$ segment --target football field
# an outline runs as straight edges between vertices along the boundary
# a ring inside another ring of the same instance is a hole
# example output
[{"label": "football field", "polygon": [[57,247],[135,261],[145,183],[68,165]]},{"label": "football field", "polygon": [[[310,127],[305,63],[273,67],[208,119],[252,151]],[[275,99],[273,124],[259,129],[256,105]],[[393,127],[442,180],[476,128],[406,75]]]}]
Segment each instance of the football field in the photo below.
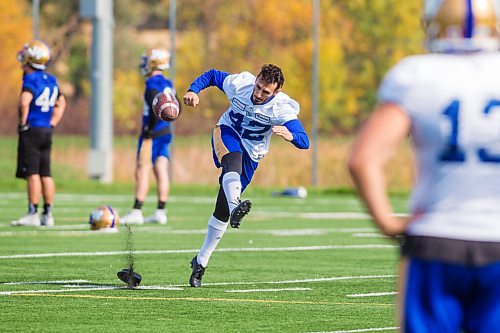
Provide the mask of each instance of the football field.
[{"label": "football field", "polygon": [[[140,288],[128,290],[115,274],[127,265],[127,233],[124,227],[117,233],[90,232],[87,221],[89,213],[100,204],[110,204],[124,215],[133,201],[132,194],[57,193],[55,210],[56,226],[52,228],[10,227],[10,221],[24,214],[26,203],[25,193],[2,192],[0,204],[0,261],[2,272],[0,280],[1,330],[5,332],[271,332],[393,332],[397,330],[395,318],[397,248],[394,242],[381,236],[364,213],[356,196],[351,194],[314,194],[305,199],[274,197],[266,191],[250,192],[243,197],[253,201],[252,212],[244,219],[240,230],[229,228],[212,257],[205,274],[202,288],[189,288],[190,261],[203,243],[208,218],[213,211],[215,191],[172,192],[168,207],[168,225],[151,224],[132,226],[134,265],[143,278]],[[143,210],[146,216],[153,211],[155,198],[150,196]],[[404,211],[405,197],[392,199],[399,212]]]}]

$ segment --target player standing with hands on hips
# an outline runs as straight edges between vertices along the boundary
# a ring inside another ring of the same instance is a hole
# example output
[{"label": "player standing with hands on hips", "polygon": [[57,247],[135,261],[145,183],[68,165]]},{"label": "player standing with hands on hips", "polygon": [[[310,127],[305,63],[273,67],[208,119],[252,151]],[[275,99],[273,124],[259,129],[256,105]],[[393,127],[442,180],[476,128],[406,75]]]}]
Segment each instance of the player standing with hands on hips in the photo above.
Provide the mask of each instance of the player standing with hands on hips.
[{"label": "player standing with hands on hips", "polygon": [[248,214],[252,206],[249,200],[240,201],[240,196],[251,181],[259,162],[268,153],[271,136],[273,133],[290,142],[300,149],[309,149],[309,139],[301,123],[297,117],[300,109],[299,104],[281,91],[284,83],[284,76],[280,68],[271,64],[263,65],[257,77],[248,72],[233,74],[212,69],[206,72],[194,80],[184,98],[185,105],[196,107],[199,103],[198,93],[207,87],[215,86],[225,93],[230,103],[228,110],[222,115],[214,129],[211,141],[215,166],[223,169],[219,178],[220,186],[213,215],[209,218],[205,242],[197,255],[191,261],[192,272],[188,283],[193,287],[199,287],[210,257],[217,246],[229,223],[234,228],[239,228],[243,217]]},{"label": "player standing with hands on hips", "polygon": [[[27,180],[28,212],[26,216],[11,222],[12,226],[53,226],[55,222],[52,211],[55,193],[55,185],[51,173],[51,154],[53,129],[57,126],[64,113],[66,105],[66,99],[60,92],[56,78],[45,71],[47,66],[51,59],[51,51],[45,43],[39,40],[33,40],[24,46],[18,53],[18,59],[22,66],[23,74],[22,90],[19,101],[19,118],[18,131],[19,135],[16,177]],[[41,193],[44,200],[43,212],[40,219],[37,210]]]},{"label": "player standing with hands on hips", "polygon": [[[136,182],[135,195],[135,201],[132,209],[120,219],[120,224],[142,224],[146,222],[163,224],[167,224],[167,211],[166,207],[168,199],[170,186],[168,173],[169,165],[169,148],[172,138],[170,123],[157,119],[152,110],[152,104],[155,96],[160,92],[171,93],[175,96],[175,92],[171,81],[163,75],[163,71],[169,69],[170,53],[166,50],[159,48],[148,49],[141,57],[140,72],[146,77],[142,118],[142,127],[137,146],[135,178]],[[149,190],[149,176],[153,169],[157,185],[157,208],[151,216],[144,218],[142,211],[142,207]]]},{"label": "player standing with hands on hips", "polygon": [[[427,28],[428,47],[432,54],[407,57],[390,70],[378,90],[379,105],[361,130],[350,155],[349,166],[353,179],[370,214],[383,233],[388,236],[403,236],[402,253],[399,272],[399,317],[401,332],[498,332],[500,328],[500,72],[500,3],[496,0],[426,0],[424,20]],[[416,156],[417,177],[410,201],[410,216],[406,219],[396,218],[386,192],[384,169],[397,146],[405,140],[409,134],[411,138]]]}]

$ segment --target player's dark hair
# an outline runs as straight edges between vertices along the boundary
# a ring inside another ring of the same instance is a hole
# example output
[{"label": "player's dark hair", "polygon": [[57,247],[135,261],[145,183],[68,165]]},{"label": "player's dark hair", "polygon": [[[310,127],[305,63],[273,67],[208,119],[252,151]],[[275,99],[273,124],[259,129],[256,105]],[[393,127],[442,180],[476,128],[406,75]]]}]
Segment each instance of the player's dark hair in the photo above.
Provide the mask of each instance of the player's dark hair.
[{"label": "player's dark hair", "polygon": [[283,74],[281,70],[278,66],[271,64],[266,64],[264,65],[263,65],[260,72],[257,76],[257,77],[262,79],[263,80],[268,84],[278,83],[277,84],[277,88],[275,89],[280,89],[284,84],[285,79]]}]

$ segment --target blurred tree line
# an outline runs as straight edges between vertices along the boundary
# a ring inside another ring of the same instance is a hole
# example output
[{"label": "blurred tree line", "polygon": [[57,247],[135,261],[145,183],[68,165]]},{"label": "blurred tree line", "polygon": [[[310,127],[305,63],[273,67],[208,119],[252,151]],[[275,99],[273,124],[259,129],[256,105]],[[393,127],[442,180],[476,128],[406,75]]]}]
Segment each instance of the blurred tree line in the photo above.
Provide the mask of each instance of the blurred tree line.
[{"label": "blurred tree line", "polygon": [[[300,117],[307,129],[311,123],[312,40],[312,0],[177,0],[177,17],[175,85],[180,99],[195,77],[211,67],[233,73],[246,70],[256,74],[263,63],[273,63],[282,67],[286,78],[284,91],[300,102],[302,111]],[[370,112],[376,101],[376,89],[387,69],[405,55],[422,52],[423,36],[420,22],[421,0],[320,0],[319,50],[320,84],[319,124],[322,132],[329,135],[351,133]],[[148,47],[158,46],[169,48],[168,22],[169,0],[114,0],[114,113],[116,134],[137,133],[142,109],[143,79],[138,70],[140,54]],[[89,79],[92,24],[79,19],[79,0],[40,0],[40,15],[39,36],[53,49],[53,60],[49,70],[58,76],[62,90],[69,99],[68,111],[58,131],[62,133],[87,134],[89,125],[90,87]],[[0,5],[0,69],[4,79],[0,89],[0,134],[15,133],[17,119],[17,101],[21,79],[21,71],[16,59],[17,52],[33,35],[31,0],[1,0]],[[201,93],[201,104],[198,110],[186,109],[176,125],[177,134],[190,134],[202,131],[209,132],[214,122],[227,107],[227,100],[216,88]]]}]

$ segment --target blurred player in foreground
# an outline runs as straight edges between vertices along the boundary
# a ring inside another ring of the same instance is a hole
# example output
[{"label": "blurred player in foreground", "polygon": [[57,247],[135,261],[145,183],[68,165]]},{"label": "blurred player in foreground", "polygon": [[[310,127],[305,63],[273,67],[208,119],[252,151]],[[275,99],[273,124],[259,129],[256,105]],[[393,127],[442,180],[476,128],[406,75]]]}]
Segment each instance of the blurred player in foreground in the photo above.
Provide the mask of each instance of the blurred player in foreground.
[{"label": "blurred player in foreground", "polygon": [[[65,110],[66,104],[65,98],[60,92],[56,78],[45,71],[47,66],[51,59],[51,52],[49,48],[43,41],[33,40],[24,46],[18,53],[18,59],[22,66],[23,74],[22,90],[19,101],[19,117],[18,130],[19,136],[16,178],[27,179],[28,207],[28,214],[10,223],[15,226],[53,226],[55,222],[52,210],[55,196],[55,185],[51,173],[51,155],[53,128],[57,126]],[[41,193],[44,200],[43,212],[40,219],[37,210]]]},{"label": "blurred player in foreground", "polygon": [[297,117],[300,109],[297,102],[281,91],[285,79],[280,68],[274,65],[263,65],[259,74],[255,76],[248,72],[233,74],[211,69],[194,80],[184,98],[185,105],[196,107],[199,103],[199,91],[214,85],[225,93],[230,103],[228,110],[222,115],[214,129],[212,137],[212,146],[214,161],[217,168],[223,167],[219,180],[220,186],[213,215],[209,219],[205,241],[199,253],[191,261],[192,272],[189,282],[192,287],[199,287],[210,257],[227,228],[229,222],[233,228],[238,228],[244,216],[248,214],[252,203],[248,200],[241,201],[240,196],[251,180],[260,160],[268,153],[271,136],[274,133],[301,149],[309,149],[309,139],[301,123]]},{"label": "blurred player in foreground", "polygon": [[[399,274],[400,327],[402,332],[498,332],[500,326],[500,104],[499,3],[488,0],[434,0],[425,2],[425,19],[428,37],[428,47],[432,54],[407,57],[389,71],[379,89],[378,96],[380,104],[362,129],[353,147],[349,161],[350,172],[367,209],[382,232],[388,236],[404,236]],[[417,161],[417,178],[410,201],[410,215],[406,220],[395,216],[386,192],[384,169],[396,148],[410,134]]]},{"label": "blurred player in foreground", "polygon": [[[142,224],[146,222],[163,224],[167,224],[167,211],[166,207],[168,199],[170,186],[168,172],[169,166],[169,148],[172,138],[170,122],[158,120],[152,110],[152,103],[155,96],[161,91],[175,93],[172,82],[163,75],[163,71],[169,68],[170,55],[167,50],[155,48],[146,51],[141,58],[140,70],[146,79],[145,83],[144,102],[142,117],[142,128],[138,140],[135,177],[136,183],[134,207],[119,220],[121,224]],[[153,169],[157,185],[157,195],[158,199],[156,211],[150,216],[145,219],[141,210],[149,189],[149,176]]]}]

